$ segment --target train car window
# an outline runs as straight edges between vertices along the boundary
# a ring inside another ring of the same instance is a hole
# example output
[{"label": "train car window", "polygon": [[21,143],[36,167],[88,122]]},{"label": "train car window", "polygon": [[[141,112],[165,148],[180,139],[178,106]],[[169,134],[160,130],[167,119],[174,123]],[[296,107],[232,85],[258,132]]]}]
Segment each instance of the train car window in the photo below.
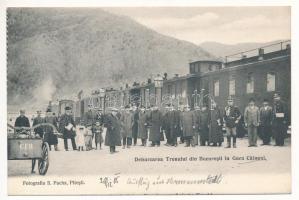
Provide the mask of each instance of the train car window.
[{"label": "train car window", "polygon": [[276,84],[276,74],[272,72],[268,72],[270,73],[267,73],[267,90],[268,92],[275,91],[276,87],[275,88]]}]

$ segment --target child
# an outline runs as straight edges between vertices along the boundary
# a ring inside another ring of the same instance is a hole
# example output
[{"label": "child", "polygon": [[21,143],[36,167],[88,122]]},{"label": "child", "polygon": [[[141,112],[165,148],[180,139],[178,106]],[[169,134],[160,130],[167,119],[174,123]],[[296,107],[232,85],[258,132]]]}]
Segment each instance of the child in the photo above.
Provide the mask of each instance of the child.
[{"label": "child", "polygon": [[84,136],[85,144],[86,149],[87,151],[92,150],[92,134],[93,136],[92,131],[92,127],[90,126],[89,125],[86,129]]},{"label": "child", "polygon": [[81,120],[79,125],[76,126],[76,142],[78,146],[78,151],[82,151],[84,150],[83,148],[85,145],[85,140],[84,142],[85,135],[87,131],[87,130],[83,124],[84,124],[83,120]]},{"label": "child", "polygon": [[95,127],[94,125],[95,140],[96,150],[98,146],[99,143],[99,149],[101,149],[101,147],[103,140],[102,134],[103,130],[101,124],[100,126],[100,122],[96,122]]}]

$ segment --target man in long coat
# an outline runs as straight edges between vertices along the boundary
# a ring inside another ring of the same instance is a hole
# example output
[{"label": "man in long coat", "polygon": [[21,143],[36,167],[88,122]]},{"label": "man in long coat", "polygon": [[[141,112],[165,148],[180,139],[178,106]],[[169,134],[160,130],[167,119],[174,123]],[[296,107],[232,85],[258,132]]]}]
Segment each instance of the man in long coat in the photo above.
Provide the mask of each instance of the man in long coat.
[{"label": "man in long coat", "polygon": [[163,121],[162,128],[165,133],[166,139],[166,144],[164,145],[168,146],[171,146],[171,140],[172,142],[170,135],[171,122],[170,119],[170,105],[167,105],[165,108],[165,113],[163,115]]},{"label": "man in long coat", "polygon": [[175,110],[173,106],[171,105],[170,104],[169,110],[166,114],[164,118],[165,121],[167,125],[166,130],[167,128],[166,135],[167,137],[168,135],[168,140],[169,140],[168,144],[172,146],[177,146],[178,142],[177,141],[177,137],[180,137],[180,115],[179,111]]},{"label": "man in long coat", "polygon": [[[35,117],[33,121],[33,125],[32,125],[33,127],[39,124],[41,124],[45,122],[43,117],[41,117],[41,111],[37,111],[37,117]],[[44,132],[43,126],[39,126],[35,128],[34,131],[37,134],[42,138],[43,138]]]},{"label": "man in long coat", "polygon": [[288,121],[288,109],[286,104],[282,101],[279,93],[275,93],[274,96],[273,116],[272,126],[274,139],[275,139],[275,146],[283,146],[287,131]]},{"label": "man in long coat", "polygon": [[146,112],[144,107],[141,107],[139,114],[138,127],[138,138],[140,138],[142,143],[141,146],[146,146],[146,142],[148,138],[148,117],[149,117],[147,112]]},{"label": "man in long coat", "polygon": [[56,134],[54,134],[54,129],[55,128],[57,131],[57,123],[56,118],[57,117],[53,116],[52,111],[49,107],[46,112],[46,115],[44,121],[46,123],[48,123],[54,126],[55,127],[54,128],[52,127],[48,125],[45,125],[44,128],[45,136],[45,140],[49,145],[51,151],[51,145],[55,145],[54,146],[55,151],[58,151],[58,146],[57,148],[58,143],[58,139]]},{"label": "man in long coat", "polygon": [[193,118],[195,121],[194,126],[195,126],[193,130],[194,130],[194,134],[192,142],[192,146],[194,147],[199,144],[199,130],[200,116],[201,110],[200,112],[200,107],[198,106],[197,105],[193,111],[192,110],[193,114]]},{"label": "man in long coat", "polygon": [[63,134],[64,143],[64,147],[67,152],[68,150],[68,139],[71,139],[72,145],[73,150],[77,150],[75,139],[76,134],[75,131],[75,126],[76,126],[72,115],[71,112],[72,108],[68,106],[66,106],[65,109],[65,114],[62,115],[60,119],[59,126],[59,132]]},{"label": "man in long coat", "polygon": [[112,108],[112,112],[105,115],[104,116],[103,121],[104,127],[106,127],[107,128],[105,138],[105,145],[110,147],[110,153],[112,154],[116,152],[116,146],[121,146],[120,126],[120,120],[117,115],[117,110],[116,108]]},{"label": "man in long coat", "polygon": [[210,109],[209,126],[209,143],[212,143],[213,146],[221,146],[223,141],[224,141],[222,130],[221,116],[220,111],[217,105],[215,104],[216,105],[211,105],[212,107],[211,111]]},{"label": "man in long coat", "polygon": [[134,146],[137,144],[138,130],[138,125],[139,115],[139,111],[137,106],[133,106],[132,109],[133,120],[132,133],[133,142]]},{"label": "man in long coat", "polygon": [[152,143],[151,145],[152,147],[156,145],[159,146],[160,146],[160,141],[164,141],[164,136],[162,132],[162,114],[159,110],[157,106],[154,106],[152,111],[150,113],[149,118],[149,122],[151,127],[150,128],[149,141],[153,142]]},{"label": "man in long coat", "polygon": [[129,106],[126,106],[126,108],[125,112],[121,115],[120,119],[122,131],[121,130],[122,136],[123,149],[127,146],[129,149],[132,144],[132,130],[134,121],[134,117],[132,112],[131,111]]},{"label": "man in long coat", "polygon": [[260,109],[260,132],[262,137],[263,143],[262,145],[269,145],[271,140],[272,133],[272,129],[271,128],[272,122],[273,110],[271,106],[269,106],[269,102],[266,98],[265,100],[264,98],[263,105]]},{"label": "man in long coat", "polygon": [[199,126],[200,142],[200,146],[204,146],[209,145],[209,116],[210,118],[209,112],[207,108],[207,105],[203,105],[200,114]]},{"label": "man in long coat", "polygon": [[181,129],[183,133],[183,137],[186,142],[185,148],[190,146],[193,139],[195,126],[196,122],[195,118],[194,120],[194,116],[192,112],[191,110],[190,112],[190,107],[186,105],[185,110],[182,114],[182,115],[180,123]]}]

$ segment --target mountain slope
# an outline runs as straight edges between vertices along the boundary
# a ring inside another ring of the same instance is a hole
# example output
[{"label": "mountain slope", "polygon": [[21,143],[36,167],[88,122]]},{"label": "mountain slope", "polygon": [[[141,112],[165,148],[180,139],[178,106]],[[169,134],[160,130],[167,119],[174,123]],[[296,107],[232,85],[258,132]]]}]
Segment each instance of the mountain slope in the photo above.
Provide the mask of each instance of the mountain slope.
[{"label": "mountain slope", "polygon": [[194,44],[162,35],[139,24],[129,18],[114,15],[99,9],[40,8],[36,9],[26,8],[11,8],[7,10],[8,48],[8,104],[18,104],[22,102],[44,102],[61,96],[74,94],[81,90],[87,91],[96,88],[111,86],[118,86],[135,81],[144,81],[152,74],[167,72],[171,77],[174,73],[184,74],[188,72],[188,64],[190,60],[196,60],[213,58],[213,56]]}]

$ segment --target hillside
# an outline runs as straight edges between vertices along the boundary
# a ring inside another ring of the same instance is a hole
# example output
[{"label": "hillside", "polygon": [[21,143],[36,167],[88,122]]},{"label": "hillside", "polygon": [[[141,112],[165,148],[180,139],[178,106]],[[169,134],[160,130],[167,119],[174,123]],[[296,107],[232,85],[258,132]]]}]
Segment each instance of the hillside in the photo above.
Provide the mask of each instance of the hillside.
[{"label": "hillside", "polygon": [[210,54],[197,45],[162,35],[141,25],[129,18],[112,14],[99,9],[41,8],[11,8],[7,10],[8,50],[7,54],[8,58],[7,72],[8,90],[8,104],[12,105],[29,102],[44,103],[51,99],[63,96],[72,96],[82,89],[87,93],[92,89],[109,86],[116,87],[122,86],[126,83],[130,84],[134,81],[144,81],[153,74],[168,72],[170,78],[176,73],[183,74],[188,73],[188,65],[189,61],[212,58]]}]

